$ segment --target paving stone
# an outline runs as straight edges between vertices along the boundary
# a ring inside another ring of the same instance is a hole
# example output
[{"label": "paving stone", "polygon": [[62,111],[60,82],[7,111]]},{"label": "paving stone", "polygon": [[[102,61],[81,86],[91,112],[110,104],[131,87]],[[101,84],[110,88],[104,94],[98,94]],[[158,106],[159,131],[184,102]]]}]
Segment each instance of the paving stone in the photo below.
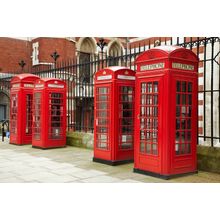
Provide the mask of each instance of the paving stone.
[{"label": "paving stone", "polygon": [[8,177],[10,178],[0,179],[0,183],[21,183],[26,182],[22,179],[17,177]]},{"label": "paving stone", "polygon": [[16,176],[15,175],[15,174],[11,172],[0,172],[0,179],[4,179],[12,177]]},{"label": "paving stone", "polygon": [[51,170],[51,172],[56,174],[61,175],[65,174],[74,175],[74,173],[78,173],[86,171],[85,170],[75,167],[71,167],[73,168],[67,168],[55,169]]},{"label": "paving stone", "polygon": [[92,177],[96,177],[107,174],[104,172],[93,170],[83,170],[83,173],[82,171],[78,172],[74,172],[72,175],[75,177],[77,177],[81,179],[83,179]]},{"label": "paving stone", "polygon": [[104,175],[102,176],[98,176],[89,178],[83,179],[80,181],[87,183],[113,183],[120,182],[120,179]]},{"label": "paving stone", "polygon": [[139,181],[131,179],[125,179],[121,181],[120,179],[120,182],[125,183],[144,183],[141,181]]},{"label": "paving stone", "polygon": [[40,179],[39,178],[39,182],[46,183],[64,183],[71,182],[79,180],[78,179],[72,176],[68,175],[60,175],[55,177],[51,177]]}]

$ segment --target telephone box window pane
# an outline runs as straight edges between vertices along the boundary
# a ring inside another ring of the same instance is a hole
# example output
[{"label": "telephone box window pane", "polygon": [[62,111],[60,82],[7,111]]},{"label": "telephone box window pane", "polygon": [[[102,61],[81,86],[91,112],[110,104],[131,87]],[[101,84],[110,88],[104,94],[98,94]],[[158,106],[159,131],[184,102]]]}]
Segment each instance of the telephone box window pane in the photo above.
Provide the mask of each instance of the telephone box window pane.
[{"label": "telephone box window pane", "polygon": [[147,91],[148,93],[152,93],[152,83],[150,82],[151,83],[147,83]]},{"label": "telephone box window pane", "polygon": [[182,130],[186,129],[186,119],[182,119],[181,122],[181,129],[184,129]]},{"label": "telephone box window pane", "polygon": [[176,130],[179,130],[180,128],[180,119],[176,119]]},{"label": "telephone box window pane", "polygon": [[188,84],[188,92],[192,92],[192,83],[190,81]]},{"label": "telephone box window pane", "polygon": [[182,105],[185,105],[186,103],[186,94],[182,94]]},{"label": "telephone box window pane", "polygon": [[191,119],[188,119],[187,122],[187,129],[191,129]]},{"label": "telephone box window pane", "polygon": [[141,95],[141,103],[142,105],[146,105],[146,95]]},{"label": "telephone box window pane", "polygon": [[191,141],[191,132],[187,132],[187,141]]},{"label": "telephone box window pane", "polygon": [[153,98],[153,104],[156,105],[158,104],[158,95],[154,95]]},{"label": "telephone box window pane", "polygon": [[191,147],[189,143],[187,143],[186,146],[186,153],[191,153]]},{"label": "telephone box window pane", "polygon": [[98,101],[107,101],[108,100],[108,96],[104,95],[100,95],[99,97],[98,95]]},{"label": "telephone box window pane", "polygon": [[146,152],[149,154],[151,154],[151,144],[147,143],[147,147]]},{"label": "telephone box window pane", "polygon": [[153,92],[156,93],[158,92],[158,82],[153,82]]},{"label": "telephone box window pane", "polygon": [[140,145],[140,150],[141,152],[145,152],[145,142],[141,142]]},{"label": "telephone box window pane", "polygon": [[152,95],[147,95],[147,104],[150,105],[152,104]]},{"label": "telephone box window pane", "polygon": [[152,147],[153,151],[153,154],[156,155],[157,153],[157,145],[155,144],[154,143]]},{"label": "telephone box window pane", "polygon": [[176,109],[176,117],[180,117],[180,111],[181,113],[180,109],[180,106],[177,106]]},{"label": "telephone box window pane", "polygon": [[188,95],[188,104],[191,105],[192,105],[192,95],[190,95],[192,94]]},{"label": "telephone box window pane", "polygon": [[146,83],[142,83],[141,86],[141,93],[146,93]]},{"label": "telephone box window pane", "polygon": [[176,104],[179,105],[180,105],[180,96],[181,98],[180,94],[177,94],[176,97]]},{"label": "telephone box window pane", "polygon": [[176,133],[176,142],[179,142],[180,140],[180,132],[178,130]]},{"label": "telephone box window pane", "polygon": [[109,92],[108,93],[108,88],[102,87],[103,88],[98,88],[98,93],[101,94],[108,94]]},{"label": "telephone box window pane", "polygon": [[181,90],[181,84],[178,80],[177,85],[177,92],[180,92]]},{"label": "telephone box window pane", "polygon": [[186,82],[184,80],[182,83],[182,92],[186,92]]}]

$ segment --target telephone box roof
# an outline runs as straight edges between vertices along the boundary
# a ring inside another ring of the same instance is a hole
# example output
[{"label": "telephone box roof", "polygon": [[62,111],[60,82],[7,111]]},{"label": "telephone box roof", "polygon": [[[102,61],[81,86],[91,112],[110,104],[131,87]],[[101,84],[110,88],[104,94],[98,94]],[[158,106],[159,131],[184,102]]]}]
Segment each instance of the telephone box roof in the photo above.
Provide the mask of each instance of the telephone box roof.
[{"label": "telephone box roof", "polygon": [[136,62],[137,63],[144,61],[153,59],[170,58],[177,58],[189,60],[198,62],[198,58],[195,53],[188,49],[182,47],[176,46],[172,46],[162,45],[164,46],[159,46],[148,50],[144,52],[137,57]]},{"label": "telephone box roof", "polygon": [[30,81],[34,81],[38,79],[39,79],[39,77],[33,74],[27,73],[22,73],[24,74],[19,74],[13,77],[11,81],[11,82],[15,82]]}]

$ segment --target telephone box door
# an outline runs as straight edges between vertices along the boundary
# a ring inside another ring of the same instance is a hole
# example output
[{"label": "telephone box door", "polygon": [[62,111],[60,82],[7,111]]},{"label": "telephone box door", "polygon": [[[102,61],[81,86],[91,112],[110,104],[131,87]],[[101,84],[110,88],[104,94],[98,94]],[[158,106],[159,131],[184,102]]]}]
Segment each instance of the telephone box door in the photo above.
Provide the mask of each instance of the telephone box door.
[{"label": "telephone box door", "polygon": [[134,93],[135,88],[133,82],[132,84],[126,83],[121,83],[117,85],[118,96],[115,98],[120,100],[114,102],[119,104],[118,105],[118,111],[116,111],[116,114],[115,118],[118,119],[116,125],[117,125],[116,130],[119,132],[118,139],[116,142],[116,158],[119,158],[119,160],[128,159],[128,158],[133,159],[134,134]]},{"label": "telephone box door", "polygon": [[106,160],[111,160],[112,156],[111,147],[111,130],[112,132],[111,123],[111,117],[110,113],[111,103],[111,86],[106,84],[101,84],[103,85],[97,85],[95,89],[96,94],[95,97],[95,115],[96,120],[94,121],[95,125],[94,124],[95,134],[96,134],[94,142],[95,142],[95,147],[94,156],[98,158],[100,157]]},{"label": "telephone box door", "polygon": [[137,115],[136,122],[136,141],[135,141],[137,145],[135,153],[135,157],[139,157],[135,161],[140,169],[147,170],[151,172],[160,172],[161,168],[161,126],[161,122],[162,108],[160,107],[162,103],[161,91],[163,91],[163,79],[154,77],[155,78],[150,78],[138,79],[136,89],[136,93],[141,95],[137,95],[136,115]]},{"label": "telephone box door", "polygon": [[172,91],[176,91],[172,95],[172,106],[176,106],[172,110],[173,122],[172,127],[173,131],[172,142],[172,146],[175,146],[172,149],[171,166],[171,170],[174,174],[180,171],[183,172],[189,172],[189,170],[196,170],[195,164],[196,158],[196,148],[191,146],[196,146],[197,142],[196,125],[197,127],[197,118],[191,116],[197,115],[197,93],[193,91],[197,91],[197,78],[193,77],[190,80],[188,76],[187,78],[178,76],[174,76],[172,80]]}]

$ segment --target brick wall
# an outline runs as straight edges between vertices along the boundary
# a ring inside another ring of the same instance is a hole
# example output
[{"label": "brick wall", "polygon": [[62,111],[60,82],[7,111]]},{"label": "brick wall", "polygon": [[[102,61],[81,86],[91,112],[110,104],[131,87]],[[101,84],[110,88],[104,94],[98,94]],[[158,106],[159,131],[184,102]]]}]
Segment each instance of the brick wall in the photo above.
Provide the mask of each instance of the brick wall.
[{"label": "brick wall", "polygon": [[19,71],[21,70],[21,67],[17,64],[22,60],[24,60],[26,64],[25,68],[26,68],[30,67],[31,63],[31,56],[30,58],[31,50],[31,44],[29,41],[16,39],[12,38],[2,37],[0,37],[0,72]]},{"label": "brick wall", "polygon": [[50,56],[54,51],[58,51],[57,52],[60,56],[57,61],[60,61],[65,60],[63,61],[75,59],[75,43],[64,38],[53,38],[39,37],[41,38],[36,38],[32,40],[31,44],[38,42],[39,44],[39,49],[38,47],[39,53],[38,58],[40,63],[53,63],[54,61],[52,57]]}]

